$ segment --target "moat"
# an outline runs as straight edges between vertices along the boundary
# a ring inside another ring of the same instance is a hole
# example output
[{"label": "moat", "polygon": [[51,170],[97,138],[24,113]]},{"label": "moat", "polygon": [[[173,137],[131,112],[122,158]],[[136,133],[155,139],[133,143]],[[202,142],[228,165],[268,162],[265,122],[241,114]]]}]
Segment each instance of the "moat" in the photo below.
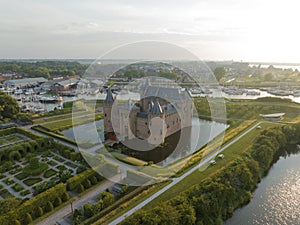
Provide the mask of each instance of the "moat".
[{"label": "moat", "polygon": [[[116,148],[122,148],[124,153],[128,154],[147,161],[152,161],[163,165],[167,165],[175,161],[192,154],[213,139],[224,131],[229,126],[222,123],[215,122],[194,118],[192,122],[192,127],[188,128],[184,128],[183,134],[185,135],[184,141],[181,141],[179,149],[175,151],[175,148],[179,143],[180,132],[175,133],[166,139],[165,143],[162,148],[156,148],[152,150],[146,152],[129,150],[128,148],[125,148],[120,145],[113,147]],[[95,144],[100,142],[104,140],[103,127],[103,120],[99,120],[94,123],[89,123],[82,125],[76,127],[76,133],[80,133],[81,143],[85,142]],[[62,132],[65,136],[73,140],[75,140],[73,128],[70,128],[63,131]],[[91,131],[96,124],[98,134],[95,134]]]}]

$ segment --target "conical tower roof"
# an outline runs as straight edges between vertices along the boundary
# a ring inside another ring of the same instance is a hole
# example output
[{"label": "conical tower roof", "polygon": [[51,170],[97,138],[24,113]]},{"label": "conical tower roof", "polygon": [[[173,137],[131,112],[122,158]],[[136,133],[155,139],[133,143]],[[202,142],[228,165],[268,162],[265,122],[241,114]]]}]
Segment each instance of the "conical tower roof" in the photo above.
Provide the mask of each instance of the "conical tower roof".
[{"label": "conical tower roof", "polygon": [[104,102],[105,103],[112,103],[110,104],[114,103],[114,99],[110,88],[107,89],[107,94],[105,99]]},{"label": "conical tower roof", "polygon": [[164,113],[163,112],[162,108],[160,104],[156,99],[154,103],[154,104],[151,110],[151,113],[155,115],[159,115]]}]

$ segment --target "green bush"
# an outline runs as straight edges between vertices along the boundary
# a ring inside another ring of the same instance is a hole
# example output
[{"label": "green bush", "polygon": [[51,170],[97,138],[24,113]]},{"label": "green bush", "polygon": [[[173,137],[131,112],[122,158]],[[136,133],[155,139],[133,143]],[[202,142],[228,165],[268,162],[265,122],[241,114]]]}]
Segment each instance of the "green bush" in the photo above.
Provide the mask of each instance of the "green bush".
[{"label": "green bush", "polygon": [[21,222],[18,220],[14,220],[12,224],[13,225],[21,225]]},{"label": "green bush", "polygon": [[67,202],[70,198],[69,194],[66,192],[64,193],[63,194],[61,198],[63,202]]},{"label": "green bush", "polygon": [[94,206],[92,204],[88,203],[87,203],[83,205],[85,206],[83,208],[84,212],[84,217],[87,218],[92,217],[95,213]]},{"label": "green bush", "polygon": [[13,187],[13,189],[17,192],[19,192],[25,188],[23,186],[19,184],[15,184]]},{"label": "green bush", "polygon": [[53,207],[57,207],[61,205],[62,203],[62,199],[59,197],[57,197],[54,201],[53,205],[55,206]]},{"label": "green bush", "polygon": [[30,213],[26,213],[23,221],[25,222],[22,224],[26,225],[30,224],[33,220],[32,221],[32,217]]},{"label": "green bush", "polygon": [[96,172],[92,169],[88,169],[90,170],[85,170],[85,171],[77,175],[72,177],[67,180],[67,189],[71,191],[76,190],[77,190],[79,185],[82,184],[83,184],[90,178],[94,176],[99,180],[99,181],[105,179],[102,177]]},{"label": "green bush", "polygon": [[35,214],[35,216],[36,218],[41,217],[44,213],[42,208],[41,207],[37,207]]},{"label": "green bush", "polygon": [[45,207],[45,211],[47,212],[51,212],[54,208],[53,204],[51,203],[53,202],[48,201]]},{"label": "green bush", "polygon": [[85,190],[83,185],[82,184],[78,185],[77,192],[77,193],[81,193],[85,191],[83,190]]},{"label": "green bush", "polygon": [[86,190],[87,189],[91,187],[91,181],[88,179],[86,179],[83,183],[83,184]]}]

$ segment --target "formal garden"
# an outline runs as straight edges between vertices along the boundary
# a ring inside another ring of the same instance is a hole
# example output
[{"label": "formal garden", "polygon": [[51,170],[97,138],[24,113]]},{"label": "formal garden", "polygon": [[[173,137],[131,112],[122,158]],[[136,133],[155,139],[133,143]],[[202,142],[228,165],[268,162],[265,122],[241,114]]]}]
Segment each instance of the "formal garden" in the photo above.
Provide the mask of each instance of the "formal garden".
[{"label": "formal garden", "polygon": [[71,202],[70,195],[74,196],[82,193],[106,179],[97,173],[97,169],[106,170],[113,176],[119,173],[119,167],[111,163],[105,161],[103,157],[99,156],[98,157],[90,156],[98,162],[97,166],[92,169],[84,160],[80,152],[75,152],[73,148],[61,144],[48,137],[41,136],[20,128],[15,127],[0,131],[0,139],[5,146],[0,148],[0,225],[23,224],[28,224],[47,213],[50,214],[56,207]]}]

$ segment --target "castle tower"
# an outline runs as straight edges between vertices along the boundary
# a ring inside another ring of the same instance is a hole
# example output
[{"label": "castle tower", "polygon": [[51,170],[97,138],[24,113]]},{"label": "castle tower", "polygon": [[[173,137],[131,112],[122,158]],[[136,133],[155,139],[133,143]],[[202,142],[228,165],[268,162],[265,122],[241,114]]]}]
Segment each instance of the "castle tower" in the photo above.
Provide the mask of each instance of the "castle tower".
[{"label": "castle tower", "polygon": [[156,100],[151,108],[151,110],[149,116],[149,127],[151,134],[148,140],[149,143],[156,145],[160,144],[164,142],[166,133],[165,118],[165,114],[158,100]]},{"label": "castle tower", "polygon": [[107,94],[103,104],[104,118],[104,133],[106,134],[114,132],[111,119],[112,120],[111,116],[112,112],[112,108],[114,101],[112,93],[110,88],[107,89]]}]

